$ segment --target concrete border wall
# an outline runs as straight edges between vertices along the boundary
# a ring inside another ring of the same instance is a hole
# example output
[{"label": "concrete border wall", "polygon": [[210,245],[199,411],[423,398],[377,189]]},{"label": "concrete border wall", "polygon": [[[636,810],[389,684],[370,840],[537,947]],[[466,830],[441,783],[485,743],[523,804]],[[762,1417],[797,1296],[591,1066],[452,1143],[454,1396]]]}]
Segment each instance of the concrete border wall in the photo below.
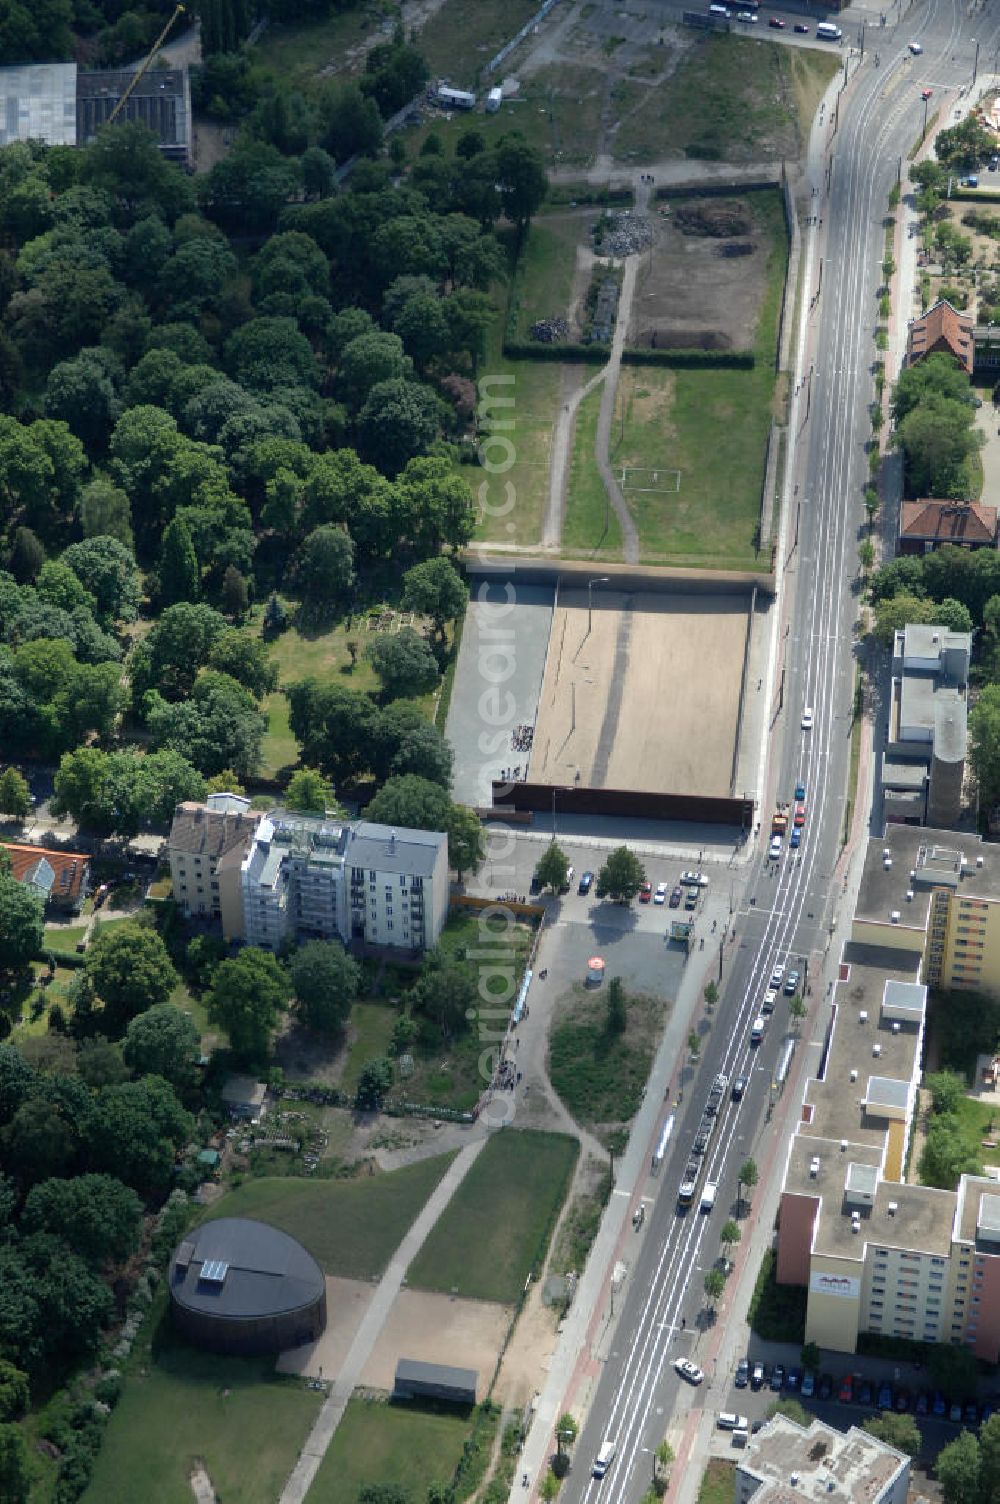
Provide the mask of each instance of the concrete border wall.
[{"label": "concrete border wall", "polygon": [[552,813],[554,800],[559,814],[608,815],[649,819],[725,825],[750,831],[754,823],[754,800],[748,797],[718,797],[686,794],[652,793],[640,791],[522,782],[513,784],[493,782],[494,809],[501,810],[508,808]]},{"label": "concrete border wall", "polygon": [[750,594],[755,592],[773,596],[775,590],[775,575],[767,571],[712,571],[654,566],[637,566],[593,560],[569,560],[540,555],[515,554],[481,549],[464,551],[460,557],[467,572],[473,576],[509,577],[514,584],[520,577],[525,583],[553,585],[564,588],[584,587],[596,572],[607,575],[612,588],[678,594]]}]

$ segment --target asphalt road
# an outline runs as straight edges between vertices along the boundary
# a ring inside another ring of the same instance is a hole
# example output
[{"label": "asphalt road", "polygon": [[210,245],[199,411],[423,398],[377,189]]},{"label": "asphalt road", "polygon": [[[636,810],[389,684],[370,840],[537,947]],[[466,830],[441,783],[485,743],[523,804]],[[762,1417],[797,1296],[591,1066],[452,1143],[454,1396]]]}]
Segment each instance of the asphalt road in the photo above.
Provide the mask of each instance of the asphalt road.
[{"label": "asphalt road", "polygon": [[[797,781],[806,784],[809,815],[799,861],[790,852],[771,864],[762,850],[750,867],[746,906],[739,915],[739,949],[704,1051],[696,1088],[680,1106],[616,1333],[562,1494],[568,1501],[638,1500],[649,1483],[651,1453],[663,1438],[671,1415],[694,1404],[721,1404],[726,1384],[691,1389],[673,1373],[675,1357],[696,1354],[705,1315],[704,1272],[718,1256],[720,1225],[736,1211],[737,1169],[748,1155],[761,1158],[772,1077],[787,1033],[787,1012],[780,1004],[759,1050],[749,1044],[749,1028],[775,961],[794,955],[821,958],[832,928],[837,899],[832,877],[842,840],[854,692],[857,550],[862,531],[877,302],[887,197],[922,125],[922,88],[943,92],[970,81],[976,40],[992,55],[1000,30],[982,11],[970,17],[958,0],[929,0],[911,7],[893,34],[879,31],[880,65],[875,68],[871,49],[840,109],[836,132],[827,121],[814,174],[818,225],[806,246],[807,300],[819,285],[819,299],[807,309],[801,388],[793,401],[795,488],[786,517],[780,557],[791,606],[780,593],[777,609],[787,611],[789,636],[780,636],[774,683],[783,705],[772,729],[771,758],[780,797],[790,798]],[[721,1112],[703,1178],[721,1183],[713,1213],[679,1212],[675,1196],[709,1085],[715,1072],[750,1075],[747,1095]],[[589,1477],[589,1463],[608,1436],[617,1442],[617,1457],[604,1483]],[[814,707],[813,730],[799,727],[804,706]],[[924,52],[912,58],[906,42],[919,36]],[[780,1173],[784,1153],[776,1153],[773,1173]]]}]

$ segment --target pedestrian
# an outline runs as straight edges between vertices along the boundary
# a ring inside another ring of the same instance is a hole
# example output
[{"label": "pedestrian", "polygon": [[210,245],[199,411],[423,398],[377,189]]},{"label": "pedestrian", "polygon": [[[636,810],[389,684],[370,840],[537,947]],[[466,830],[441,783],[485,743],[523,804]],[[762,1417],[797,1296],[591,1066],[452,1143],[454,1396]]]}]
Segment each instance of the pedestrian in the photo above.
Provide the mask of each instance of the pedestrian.
[{"label": "pedestrian", "polygon": [[682,1316],[682,1320],[681,1325],[683,1331],[686,1327],[686,1317]]}]

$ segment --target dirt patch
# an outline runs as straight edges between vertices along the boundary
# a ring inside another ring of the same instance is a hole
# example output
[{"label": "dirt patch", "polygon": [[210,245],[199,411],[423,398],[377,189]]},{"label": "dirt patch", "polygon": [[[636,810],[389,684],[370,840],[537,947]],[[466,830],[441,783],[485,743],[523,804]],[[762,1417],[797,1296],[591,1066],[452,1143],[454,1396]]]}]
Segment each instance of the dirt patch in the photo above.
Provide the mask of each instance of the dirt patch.
[{"label": "dirt patch", "polygon": [[336,1277],[326,1277],[327,1325],[318,1341],[297,1347],[280,1354],[276,1365],[279,1372],[335,1381],[340,1372],[377,1287],[373,1283]]},{"label": "dirt patch", "polygon": [[403,1289],[395,1301],[362,1375],[362,1384],[367,1388],[390,1392],[394,1386],[395,1369],[400,1358],[408,1357],[473,1369],[477,1375],[477,1401],[484,1398],[492,1381],[498,1357],[513,1314],[511,1308],[490,1302],[451,1298],[445,1295]]},{"label": "dirt patch", "polygon": [[667,372],[666,377],[656,389],[640,386],[633,391],[631,409],[635,422],[640,424],[658,420],[665,434],[669,436],[677,432],[670,416],[673,409],[676,380],[672,372]]}]

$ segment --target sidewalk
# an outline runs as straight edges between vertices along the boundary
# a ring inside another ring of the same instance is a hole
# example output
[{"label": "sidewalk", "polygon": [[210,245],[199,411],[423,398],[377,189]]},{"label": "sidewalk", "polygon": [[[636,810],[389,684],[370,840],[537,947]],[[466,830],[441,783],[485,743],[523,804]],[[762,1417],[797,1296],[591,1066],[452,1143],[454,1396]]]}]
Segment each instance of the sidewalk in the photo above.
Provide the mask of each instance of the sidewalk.
[{"label": "sidewalk", "polygon": [[388,1316],[409,1266],[480,1153],[486,1141],[484,1137],[465,1146],[447,1171],[399,1246],[379,1284],[355,1337],[339,1375],[333,1384],[280,1497],[279,1504],[302,1504],[311,1486]]}]

